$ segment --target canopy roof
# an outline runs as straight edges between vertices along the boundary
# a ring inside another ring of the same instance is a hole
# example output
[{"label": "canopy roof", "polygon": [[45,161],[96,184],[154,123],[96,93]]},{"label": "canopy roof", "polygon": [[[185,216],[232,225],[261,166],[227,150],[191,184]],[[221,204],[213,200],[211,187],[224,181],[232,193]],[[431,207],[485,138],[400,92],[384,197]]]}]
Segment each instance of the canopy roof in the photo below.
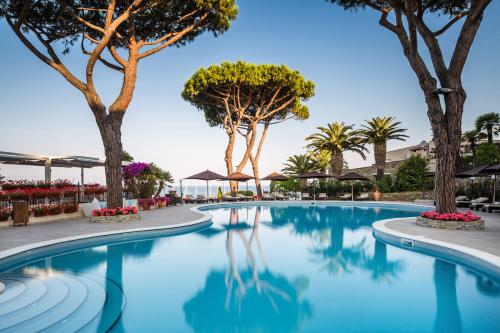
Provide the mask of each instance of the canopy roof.
[{"label": "canopy roof", "polygon": [[252,176],[244,174],[240,172],[234,172],[226,177],[227,180],[229,180],[243,182],[247,181],[251,179],[255,179]]},{"label": "canopy roof", "polygon": [[353,172],[349,172],[336,178],[339,180],[359,180],[368,181],[369,179],[357,173]]},{"label": "canopy roof", "polygon": [[318,178],[316,179],[325,178],[333,178],[333,176],[325,173],[319,172],[309,172],[311,173],[306,173],[301,175],[297,175],[297,178],[309,179],[313,179]]},{"label": "canopy roof", "polygon": [[214,180],[224,180],[228,179],[224,176],[214,172],[207,169],[207,170],[196,174],[186,178],[184,179],[192,179],[209,181]]},{"label": "canopy roof", "polygon": [[262,180],[279,181],[285,181],[289,178],[279,173],[275,172],[274,172],[261,179]]},{"label": "canopy roof", "polygon": [[104,161],[97,158],[76,155],[74,156],[48,156],[7,152],[0,151],[0,163],[4,164],[19,165],[46,166],[46,162],[50,162],[52,167],[65,167],[69,168],[73,167],[84,168],[90,168],[104,166]]}]

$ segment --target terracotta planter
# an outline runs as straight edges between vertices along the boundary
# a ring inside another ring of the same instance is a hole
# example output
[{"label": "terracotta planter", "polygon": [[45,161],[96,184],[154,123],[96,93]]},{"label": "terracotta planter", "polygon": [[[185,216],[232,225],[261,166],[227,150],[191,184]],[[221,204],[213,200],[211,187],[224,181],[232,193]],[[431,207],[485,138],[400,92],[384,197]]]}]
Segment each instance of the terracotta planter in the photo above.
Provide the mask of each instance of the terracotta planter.
[{"label": "terracotta planter", "polygon": [[373,194],[375,202],[376,201],[380,201],[382,196],[382,193],[378,190],[376,190]]}]

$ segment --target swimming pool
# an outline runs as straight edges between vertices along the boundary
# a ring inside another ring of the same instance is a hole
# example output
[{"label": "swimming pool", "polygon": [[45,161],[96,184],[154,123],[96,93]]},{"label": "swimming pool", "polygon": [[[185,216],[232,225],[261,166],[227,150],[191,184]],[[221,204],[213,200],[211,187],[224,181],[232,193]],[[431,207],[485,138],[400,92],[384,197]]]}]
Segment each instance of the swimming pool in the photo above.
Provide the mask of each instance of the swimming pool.
[{"label": "swimming pool", "polygon": [[488,277],[459,265],[382,243],[373,238],[371,224],[380,219],[417,216],[424,208],[416,206],[378,205],[358,205],[345,204],[261,204],[210,206],[205,208],[213,217],[213,225],[203,230],[189,234],[95,246],[38,259],[0,274],[0,280],[6,284],[6,291],[0,295],[0,331],[26,332],[37,331],[71,332],[79,329],[85,332],[413,332],[500,332],[500,286],[497,277]]}]

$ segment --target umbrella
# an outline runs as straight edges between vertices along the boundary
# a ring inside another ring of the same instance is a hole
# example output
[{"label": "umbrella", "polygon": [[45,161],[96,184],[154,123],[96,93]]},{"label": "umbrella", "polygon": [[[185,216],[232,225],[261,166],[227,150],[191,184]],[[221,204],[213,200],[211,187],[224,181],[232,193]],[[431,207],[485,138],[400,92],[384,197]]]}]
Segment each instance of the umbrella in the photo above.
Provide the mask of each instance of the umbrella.
[{"label": "umbrella", "polygon": [[493,181],[493,198],[492,202],[495,203],[496,201],[496,177],[499,173],[500,175],[500,164],[496,164],[491,166],[490,166],[482,170],[483,173],[486,173],[494,176]]},{"label": "umbrella", "polygon": [[253,179],[255,179],[256,178],[249,175],[244,174],[240,172],[234,172],[232,173],[226,177],[224,178],[227,180],[241,182],[247,182],[247,192],[248,190],[248,180]]},{"label": "umbrella", "polygon": [[337,177],[338,180],[350,180],[351,182],[351,199],[353,202],[354,198],[354,181],[357,180],[368,181],[369,179],[357,173],[353,172],[349,172],[349,173]]},{"label": "umbrella", "polygon": [[[196,174],[186,178],[184,179],[206,180],[207,198],[209,197],[209,181],[214,180],[225,180],[226,178],[225,176],[218,174],[207,169],[207,170]],[[181,188],[182,190],[182,186],[181,184]]]},{"label": "umbrella", "polygon": [[[306,179],[320,179],[333,178],[333,176],[325,173],[319,172],[308,172],[310,173],[300,174],[302,175],[297,175],[297,178]],[[313,186],[313,198],[315,201],[315,189]]]},{"label": "umbrella", "polygon": [[275,172],[273,172],[267,176],[261,179],[261,180],[278,181],[285,181],[289,178],[279,173]]},{"label": "umbrella", "polygon": [[475,167],[471,169],[466,170],[459,172],[457,172],[455,177],[458,178],[472,178],[471,185],[471,192],[473,195],[474,187],[474,177],[484,177],[488,175],[483,171],[489,166],[487,165],[483,165],[481,166]]},{"label": "umbrella", "polygon": [[275,172],[273,172],[267,176],[261,179],[261,180],[278,181],[285,181],[289,178],[279,173]]}]

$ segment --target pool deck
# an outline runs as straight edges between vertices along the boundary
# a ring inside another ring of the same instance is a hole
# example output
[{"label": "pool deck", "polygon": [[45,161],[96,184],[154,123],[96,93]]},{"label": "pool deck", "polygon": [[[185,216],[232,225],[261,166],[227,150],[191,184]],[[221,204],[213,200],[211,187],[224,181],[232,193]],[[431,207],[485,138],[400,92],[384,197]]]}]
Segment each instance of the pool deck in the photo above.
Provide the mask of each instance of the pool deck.
[{"label": "pool deck", "polygon": [[[480,215],[485,222],[485,230],[479,231],[450,230],[442,229],[437,229],[422,227],[417,225],[414,219],[399,219],[390,221],[385,224],[387,228],[401,233],[419,237],[423,237],[443,242],[451,243],[481,251],[500,257],[500,213],[486,213],[473,211],[475,215]],[[468,211],[465,209],[459,209],[462,211]]]},{"label": "pool deck", "polygon": [[[89,218],[81,218],[62,221],[50,222],[14,227],[6,227],[0,229],[0,259],[9,255],[10,250],[27,248],[33,245],[51,245],[47,243],[55,243],[59,240],[69,241],[73,239],[77,239],[121,233],[148,230],[161,230],[200,223],[208,220],[207,216],[199,213],[192,210],[193,205],[180,205],[143,212],[141,212],[141,218],[139,221],[118,223],[91,223]],[[12,251],[12,254],[20,251]]]}]

